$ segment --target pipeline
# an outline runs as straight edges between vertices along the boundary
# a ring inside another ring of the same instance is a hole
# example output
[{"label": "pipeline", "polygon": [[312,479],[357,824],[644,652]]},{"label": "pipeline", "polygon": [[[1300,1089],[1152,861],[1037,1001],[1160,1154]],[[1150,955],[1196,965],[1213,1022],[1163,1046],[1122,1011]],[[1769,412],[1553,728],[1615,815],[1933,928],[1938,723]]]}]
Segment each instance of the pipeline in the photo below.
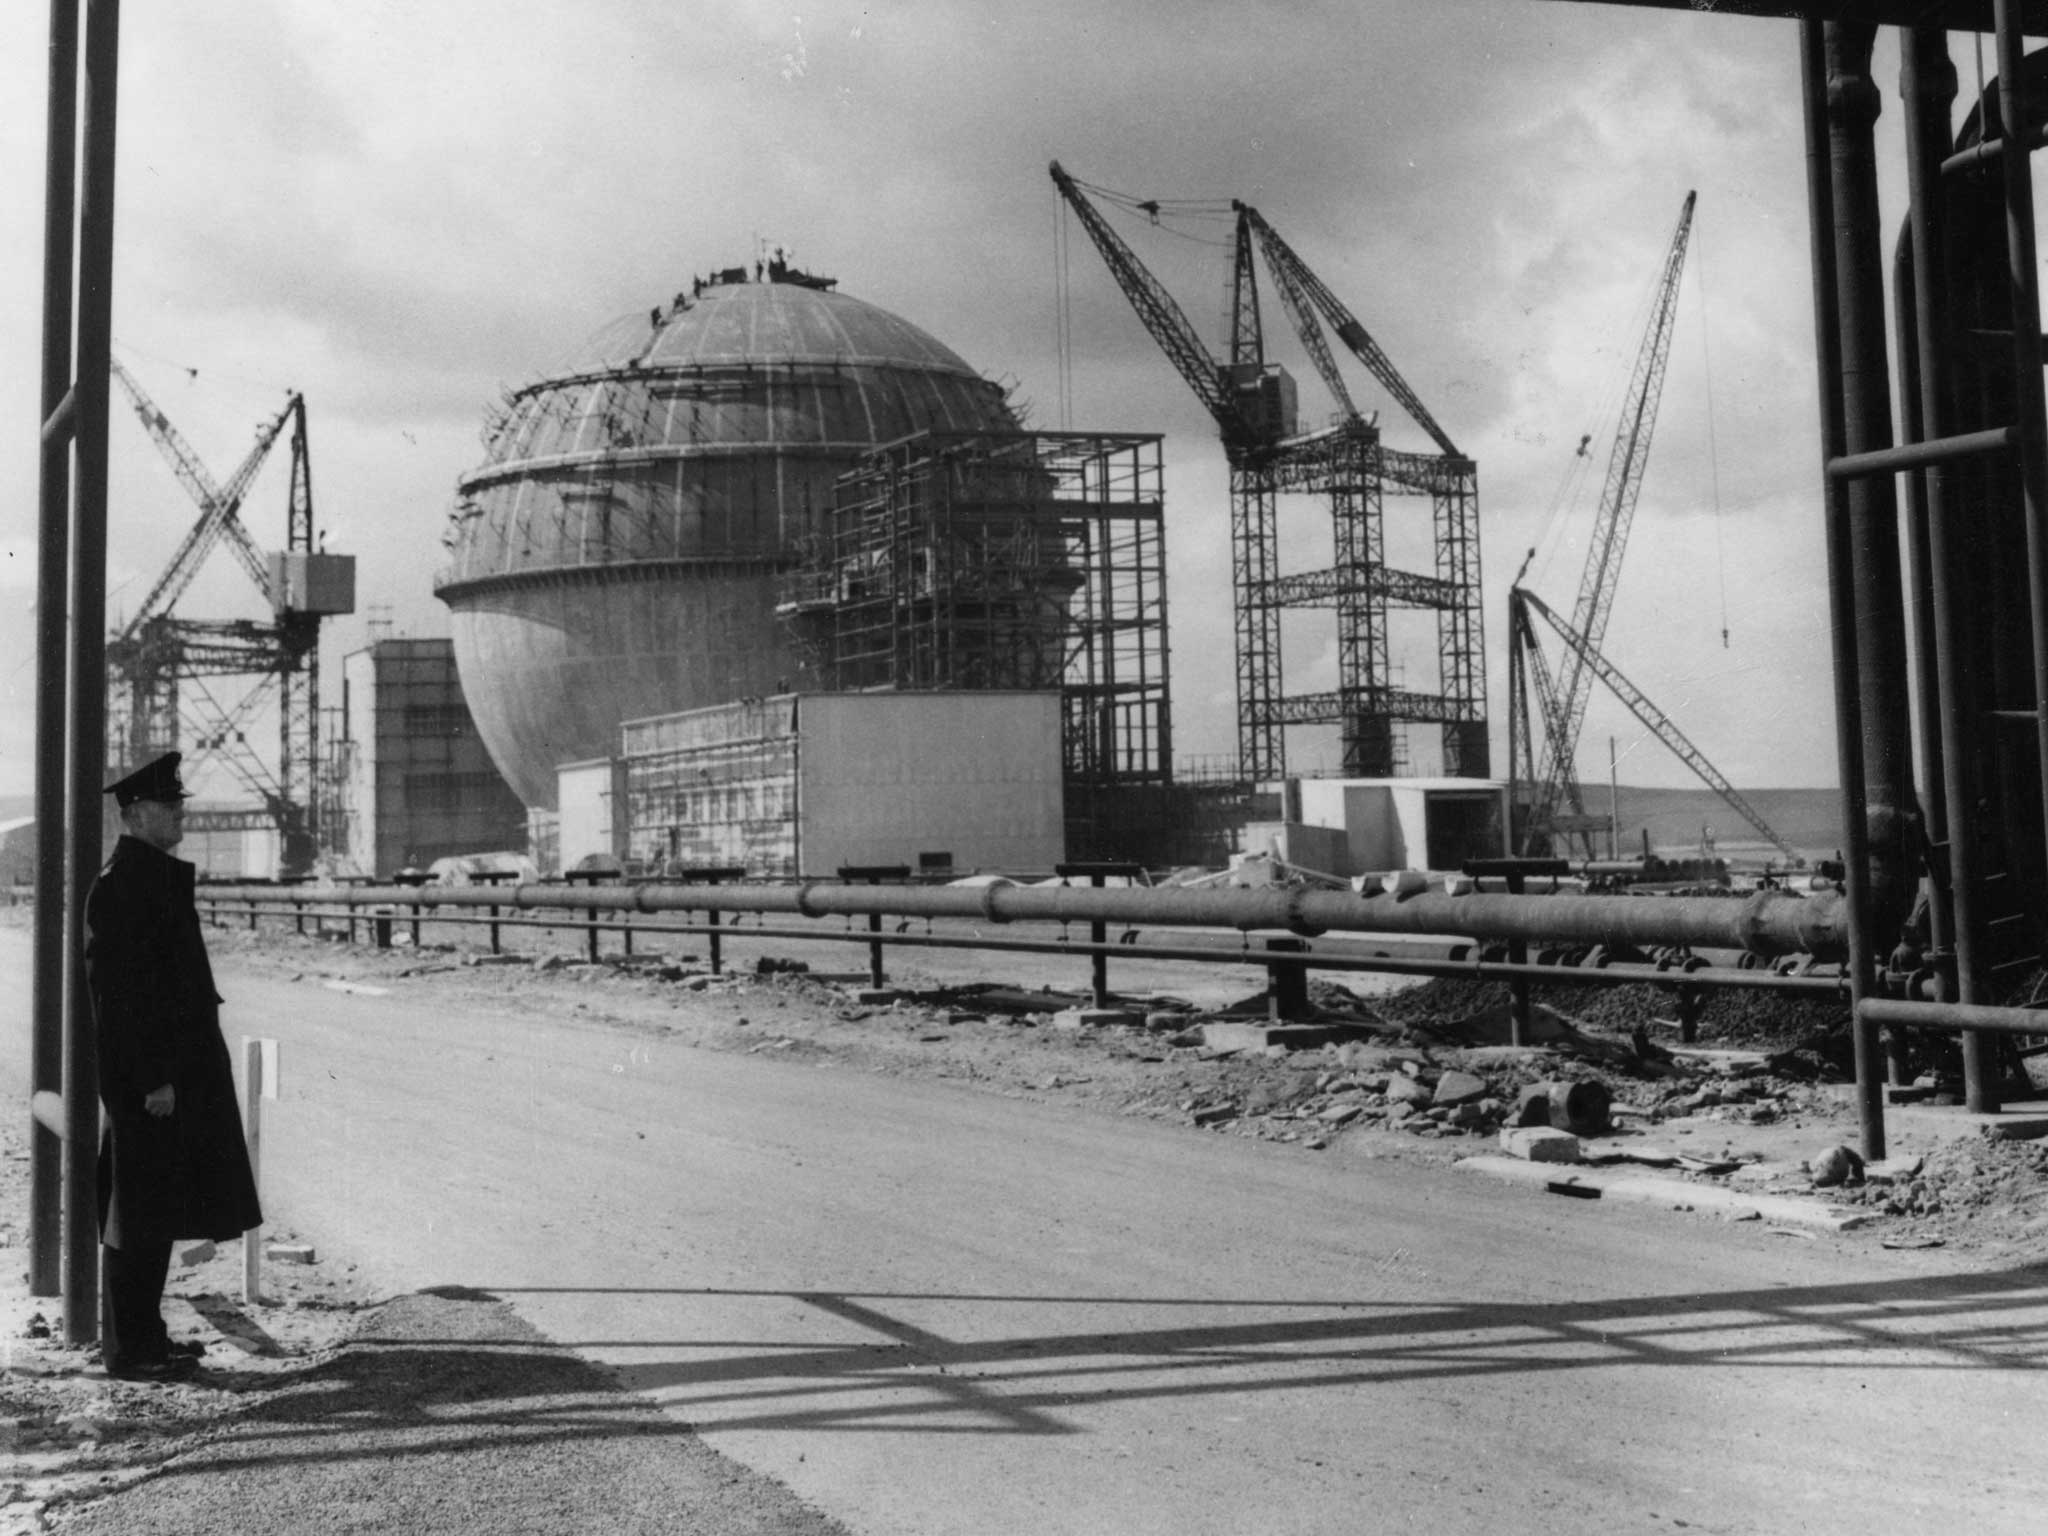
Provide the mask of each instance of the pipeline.
[{"label": "pipeline", "polygon": [[591,912],[744,912],[807,917],[900,916],[989,922],[1104,922],[1130,927],[1186,927],[1281,931],[1305,936],[1346,932],[1585,945],[1741,950],[1766,959],[1803,953],[1825,962],[1846,956],[1847,911],[1838,892],[1803,896],[1773,889],[1744,897],[1655,897],[1415,893],[1378,894],[1278,888],[1211,890],[1061,886],[891,886],[806,882],[791,885],[619,885],[569,889],[557,884],[439,888],[400,886],[306,891],[307,899],[348,907],[469,907],[526,910],[579,909]]}]

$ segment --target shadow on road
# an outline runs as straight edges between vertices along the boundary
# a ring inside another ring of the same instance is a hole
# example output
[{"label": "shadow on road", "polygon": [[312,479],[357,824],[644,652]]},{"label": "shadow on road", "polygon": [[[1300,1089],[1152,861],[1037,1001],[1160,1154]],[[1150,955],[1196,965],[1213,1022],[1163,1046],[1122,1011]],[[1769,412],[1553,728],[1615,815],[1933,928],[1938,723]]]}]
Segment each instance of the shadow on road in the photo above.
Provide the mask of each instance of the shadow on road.
[{"label": "shadow on road", "polygon": [[482,1292],[450,1288],[400,1298],[376,1310],[343,1353],[278,1385],[278,1378],[220,1368],[205,1373],[215,1386],[267,1387],[260,1399],[141,1485],[82,1510],[63,1527],[74,1536],[90,1533],[290,1531],[296,1536],[400,1530],[508,1533],[701,1533],[705,1536],[847,1536],[843,1527],[802,1503],[784,1487],[713,1452],[673,1418],[622,1390],[610,1376],[535,1332],[504,1303]]},{"label": "shadow on road", "polygon": [[[1081,1403],[1381,1386],[1500,1374],[1529,1375],[1624,1368],[2034,1371],[2048,1362],[2048,1270],[1549,1303],[1374,1301],[737,1290],[499,1290],[505,1297],[582,1294],[645,1298],[650,1322],[686,1303],[693,1328],[714,1317],[738,1325],[722,1335],[565,1340],[574,1349],[650,1358],[620,1367],[619,1379],[707,1429],[928,1429],[934,1432],[1053,1434],[1074,1432],[1059,1410]],[[1205,1314],[1139,1326],[1135,1314]],[[793,1318],[790,1302],[813,1315]]]}]

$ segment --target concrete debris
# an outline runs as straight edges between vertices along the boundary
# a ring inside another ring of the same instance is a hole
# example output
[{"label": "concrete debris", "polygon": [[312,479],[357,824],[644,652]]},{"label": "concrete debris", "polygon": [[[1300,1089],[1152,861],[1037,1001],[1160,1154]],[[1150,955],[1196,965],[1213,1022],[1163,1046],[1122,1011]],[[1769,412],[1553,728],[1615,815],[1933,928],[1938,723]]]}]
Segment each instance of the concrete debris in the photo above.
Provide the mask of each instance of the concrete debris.
[{"label": "concrete debris", "polygon": [[1485,1098],[1490,1093],[1490,1086],[1484,1078],[1465,1071],[1451,1070],[1441,1074],[1435,1086],[1432,1103],[1439,1106],[1458,1106]]},{"label": "concrete debris", "polygon": [[1581,1161],[1581,1144],[1579,1138],[1567,1131],[1546,1127],[1519,1127],[1503,1129],[1499,1135],[1502,1149],[1511,1155],[1531,1162],[1552,1163],[1576,1163]]},{"label": "concrete debris", "polygon": [[1385,1095],[1390,1104],[1404,1104],[1419,1107],[1429,1105],[1433,1099],[1433,1090],[1416,1078],[1403,1074],[1396,1074],[1388,1080]]},{"label": "concrete debris", "polygon": [[266,1259],[275,1262],[309,1265],[317,1263],[317,1253],[313,1245],[274,1243],[265,1245],[264,1254]]},{"label": "concrete debris", "polygon": [[1861,1182],[1864,1171],[1864,1162],[1860,1154],[1845,1146],[1838,1145],[1812,1157],[1808,1164],[1808,1171],[1815,1187],[1828,1188],[1851,1182]]}]

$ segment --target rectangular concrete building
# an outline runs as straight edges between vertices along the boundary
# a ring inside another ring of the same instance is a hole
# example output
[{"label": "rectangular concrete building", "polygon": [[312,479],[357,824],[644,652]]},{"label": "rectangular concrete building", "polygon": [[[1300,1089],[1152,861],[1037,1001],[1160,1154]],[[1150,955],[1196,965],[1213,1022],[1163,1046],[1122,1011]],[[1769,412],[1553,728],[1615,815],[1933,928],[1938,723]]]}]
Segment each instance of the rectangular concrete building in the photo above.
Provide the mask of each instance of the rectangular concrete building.
[{"label": "rectangular concrete building", "polygon": [[[743,866],[753,876],[829,876],[846,866],[903,866],[930,871],[1048,871],[1064,857],[1061,694],[1049,690],[1022,692],[922,691],[783,695],[625,723],[621,729],[626,822],[623,857],[647,868]],[[596,784],[588,764],[568,770]]]},{"label": "rectangular concrete building", "polygon": [[1281,820],[1247,825],[1244,851],[1259,855],[1276,849],[1288,863],[1343,878],[1408,870],[1450,872],[1472,859],[1502,857],[1507,853],[1507,788],[1500,781],[1462,778],[1416,778],[1410,779],[1290,778],[1280,783]]},{"label": "rectangular concrete building", "polygon": [[526,810],[494,765],[476,729],[461,690],[451,640],[384,639],[344,657],[334,813],[328,816],[329,855],[340,872],[387,877],[407,868],[426,869],[438,858],[464,854],[524,851]]}]

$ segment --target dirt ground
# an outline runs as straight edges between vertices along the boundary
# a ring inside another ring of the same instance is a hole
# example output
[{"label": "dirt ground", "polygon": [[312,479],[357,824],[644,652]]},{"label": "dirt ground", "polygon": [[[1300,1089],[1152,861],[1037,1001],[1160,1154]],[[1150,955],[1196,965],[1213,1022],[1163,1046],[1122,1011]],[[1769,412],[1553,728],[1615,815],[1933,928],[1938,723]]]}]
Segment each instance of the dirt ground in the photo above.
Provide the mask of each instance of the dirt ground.
[{"label": "dirt ground", "polygon": [[[499,1004],[682,1038],[699,1049],[805,1055],[856,1070],[946,1080],[970,1089],[1182,1124],[1192,1133],[1292,1143],[1307,1157],[1346,1137],[1380,1158],[1448,1161],[1501,1150],[1501,1132],[1543,1112],[1522,1105],[1546,1083],[1597,1085],[1612,1103],[1607,1131],[1581,1143],[1587,1161],[1653,1168],[1663,1177],[1732,1190],[1808,1196],[1860,1221],[1836,1235],[1783,1227],[1788,1238],[1952,1250],[1956,1263],[2005,1268],[2048,1260],[2048,1143],[1977,1135],[1956,1110],[1922,1109],[1895,1118],[1887,1163],[1861,1169],[1853,1100],[1845,1082],[1846,1008],[1721,992],[1707,1008],[1695,1046],[1680,1047],[1668,993],[1649,988],[1557,990],[1539,1016],[1539,1046],[1508,1047],[1504,987],[1469,980],[1404,985],[1365,975],[1312,983],[1313,1031],[1269,1044],[1259,970],[1251,965],[1173,970],[1117,960],[1118,1007],[1104,1017],[1086,1009],[1084,958],[891,949],[885,993],[869,990],[860,946],[730,934],[724,975],[710,974],[699,939],[651,933],[591,964],[579,935],[558,929],[508,932],[503,956],[487,953],[482,929],[427,926],[416,945],[402,926],[392,949],[348,945],[340,936],[218,928],[208,938],[227,987],[239,971],[486,1008]],[[319,1234],[269,1229],[266,1245],[311,1247],[312,1262],[267,1261],[262,1302],[244,1302],[241,1245],[174,1268],[167,1312],[174,1333],[206,1343],[202,1373],[173,1387],[109,1382],[91,1351],[63,1345],[56,1303],[27,1295],[27,1126],[15,1115],[0,1126],[0,1536],[57,1529],[107,1495],[144,1481],[333,1359],[375,1304],[343,1258],[319,1252]],[[1723,1200],[1721,1219],[1762,1219]]]}]

